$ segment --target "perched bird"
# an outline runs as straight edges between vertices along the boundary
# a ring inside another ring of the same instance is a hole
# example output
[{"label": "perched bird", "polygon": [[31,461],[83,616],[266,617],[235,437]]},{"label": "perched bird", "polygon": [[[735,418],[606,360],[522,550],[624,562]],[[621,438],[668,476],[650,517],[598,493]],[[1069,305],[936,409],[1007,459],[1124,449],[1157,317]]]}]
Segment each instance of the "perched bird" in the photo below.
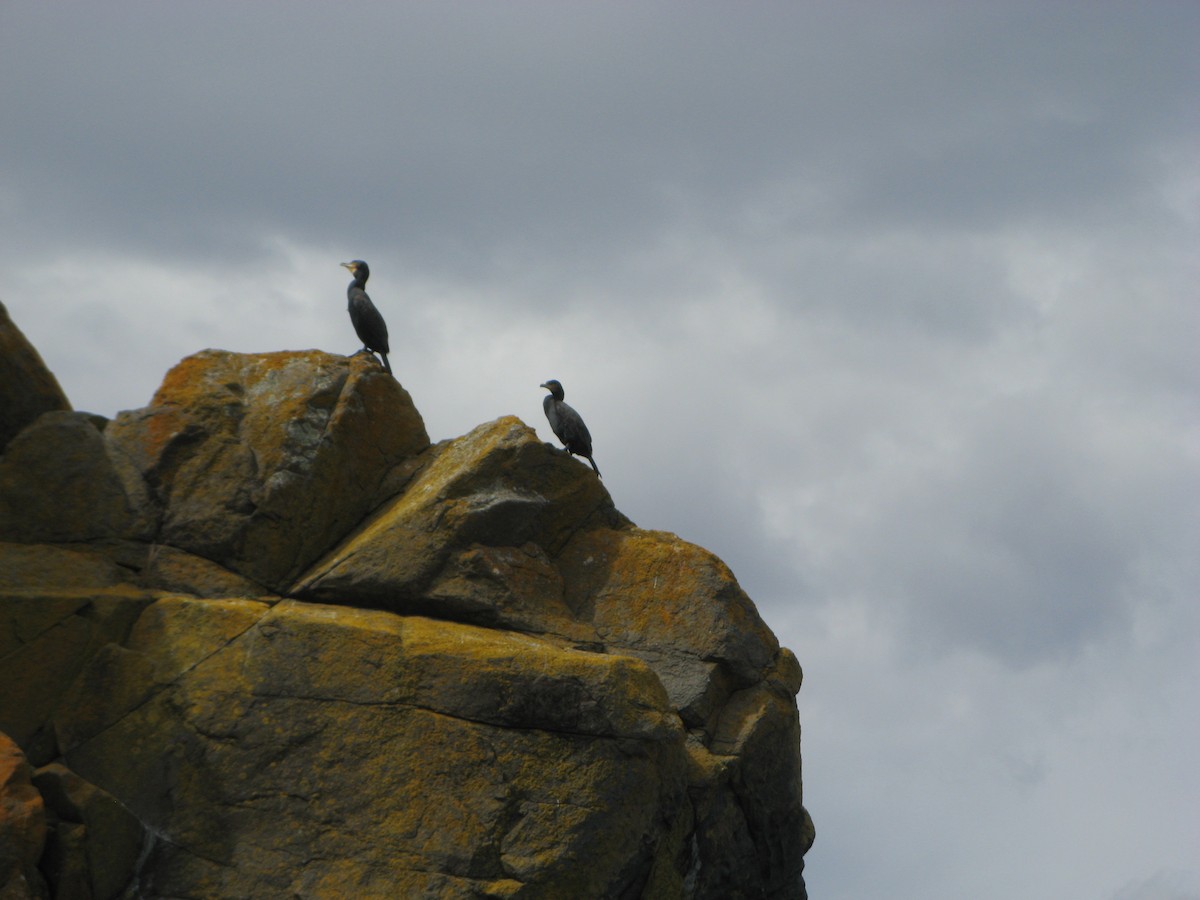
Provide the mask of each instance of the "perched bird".
[{"label": "perched bird", "polygon": [[552,430],[570,454],[580,455],[586,458],[599,477],[600,473],[592,456],[592,440],[587,427],[576,410],[564,402],[564,389],[559,381],[552,379],[540,385],[551,393],[543,399],[543,407]]},{"label": "perched bird", "polygon": [[368,264],[360,259],[340,264],[351,272],[354,278],[347,290],[349,315],[358,337],[364,344],[363,351],[380,354],[385,372],[392,373],[387,356],[390,351],[387,327],[382,316],[372,302],[365,290],[365,286],[370,274]]}]

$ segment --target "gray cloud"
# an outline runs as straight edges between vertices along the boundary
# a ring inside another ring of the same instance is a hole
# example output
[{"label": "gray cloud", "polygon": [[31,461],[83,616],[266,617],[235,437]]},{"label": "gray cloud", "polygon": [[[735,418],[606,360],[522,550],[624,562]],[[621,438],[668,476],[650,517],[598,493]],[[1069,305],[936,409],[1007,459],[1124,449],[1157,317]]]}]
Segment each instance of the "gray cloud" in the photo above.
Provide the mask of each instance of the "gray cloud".
[{"label": "gray cloud", "polygon": [[[56,6],[11,4],[6,12],[6,83],[21,86],[5,105],[14,121],[12,157],[25,174],[15,182],[27,216],[82,214],[81,231],[100,232],[93,210],[119,217],[104,223],[163,251],[173,243],[225,253],[259,229],[286,229],[304,240],[333,231],[412,251],[410,262],[464,275],[504,251],[585,255],[633,247],[672,221],[672,196],[700,198],[708,214],[724,219],[748,193],[773,194],[780,182],[806,176],[834,188],[838,218],[952,224],[1045,211],[1048,192],[1059,211],[1102,205],[1126,184],[1148,141],[1178,136],[1191,96],[1175,74],[1189,55],[1186,9],[1164,6],[1151,18],[1084,4],[1060,16],[1018,6],[1004,12],[943,6],[927,17],[865,6],[770,9],[735,19],[706,4],[685,18],[664,7],[634,14],[617,8],[472,5],[451,14],[414,6],[293,6],[285,17],[275,7]],[[26,184],[59,186],[33,198]],[[1163,20],[1168,13],[1184,19],[1175,29]]]},{"label": "gray cloud", "polygon": [[674,530],[726,560],[807,672],[801,696],[807,796],[820,833],[807,869],[813,897],[1168,897],[1195,884],[1195,685],[1197,496],[1196,217],[1200,14],[1192,4],[758,4],[750,7],[595,4],[7,4],[0,8],[0,213],[11,226],[0,244],[0,296],[55,370],[76,405],[107,414],[146,403],[167,368],[196,349],[356,348],[344,311],[345,258],[372,262],[371,292],[393,330],[393,362],[437,439],[514,412],[545,436],[538,383],[558,376],[590,425],[607,487],[639,526]]}]

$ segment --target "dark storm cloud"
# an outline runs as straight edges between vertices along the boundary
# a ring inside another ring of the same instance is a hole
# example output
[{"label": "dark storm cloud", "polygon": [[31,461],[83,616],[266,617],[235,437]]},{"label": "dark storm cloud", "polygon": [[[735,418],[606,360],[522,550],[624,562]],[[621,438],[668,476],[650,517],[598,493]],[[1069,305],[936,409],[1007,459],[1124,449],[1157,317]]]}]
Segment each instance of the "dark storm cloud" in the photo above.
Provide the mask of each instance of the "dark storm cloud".
[{"label": "dark storm cloud", "polygon": [[[93,6],[10,4],[3,15],[11,180],[21,218],[48,231],[66,223],[101,245],[123,233],[161,254],[229,252],[265,229],[311,241],[331,232],[403,254],[408,264],[464,274],[487,272],[498,259],[566,255],[586,278],[638,247],[687,213],[724,236],[746,197],[769,196],[790,178],[812,178],[834,187],[825,226],[869,220],[965,224],[1027,214],[1052,194],[1059,209],[1100,205],[1129,180],[1144,141],[1186,110],[1187,93],[1172,74],[1189,53],[1185,30],[1090,4],[1049,15],[1030,7],[994,9],[935,6],[936,17],[868,5],[757,8],[732,18],[706,3],[685,14],[661,5],[635,10],[606,5],[315,6],[266,4]],[[1187,21],[1184,7],[1165,9]]]}]

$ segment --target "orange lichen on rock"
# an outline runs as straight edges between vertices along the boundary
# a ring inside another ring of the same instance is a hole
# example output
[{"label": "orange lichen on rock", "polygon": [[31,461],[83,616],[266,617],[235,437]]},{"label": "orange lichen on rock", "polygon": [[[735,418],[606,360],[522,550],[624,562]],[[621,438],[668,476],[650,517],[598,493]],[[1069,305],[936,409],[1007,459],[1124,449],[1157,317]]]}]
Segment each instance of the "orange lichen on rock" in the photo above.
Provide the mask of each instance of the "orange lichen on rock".
[{"label": "orange lichen on rock", "polygon": [[246,355],[209,350],[185,359],[169,373],[149,408],[119,415],[108,427],[110,443],[135,462],[162,508],[161,541],[212,559],[267,586],[282,588],[329,546],[332,537],[349,529],[380,501],[386,475],[405,459],[420,453],[430,444],[422,421],[404,388],[361,357],[349,359],[316,351]]},{"label": "orange lichen on rock", "polygon": [[46,818],[42,797],[31,781],[32,770],[20,748],[4,734],[0,734],[0,898],[34,898],[47,896],[45,885],[37,867],[46,841]]}]

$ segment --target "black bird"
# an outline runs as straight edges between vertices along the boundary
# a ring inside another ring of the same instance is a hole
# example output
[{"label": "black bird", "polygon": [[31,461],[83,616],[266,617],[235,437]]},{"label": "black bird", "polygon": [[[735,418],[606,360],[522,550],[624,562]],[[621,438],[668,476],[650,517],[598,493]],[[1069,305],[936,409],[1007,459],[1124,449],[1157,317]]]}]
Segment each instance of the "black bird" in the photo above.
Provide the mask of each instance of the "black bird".
[{"label": "black bird", "polygon": [[365,285],[369,277],[370,271],[367,263],[360,259],[340,264],[352,273],[354,280],[347,289],[349,315],[358,337],[364,344],[363,350],[372,353],[378,352],[382,358],[382,362],[385,372],[392,373],[387,356],[390,351],[387,327],[381,315],[365,291]]},{"label": "black bird", "polygon": [[551,393],[543,399],[544,410],[552,430],[570,454],[580,455],[586,458],[599,477],[600,473],[592,456],[592,440],[587,427],[576,410],[564,402],[564,389],[559,381],[552,379],[540,385]]}]

